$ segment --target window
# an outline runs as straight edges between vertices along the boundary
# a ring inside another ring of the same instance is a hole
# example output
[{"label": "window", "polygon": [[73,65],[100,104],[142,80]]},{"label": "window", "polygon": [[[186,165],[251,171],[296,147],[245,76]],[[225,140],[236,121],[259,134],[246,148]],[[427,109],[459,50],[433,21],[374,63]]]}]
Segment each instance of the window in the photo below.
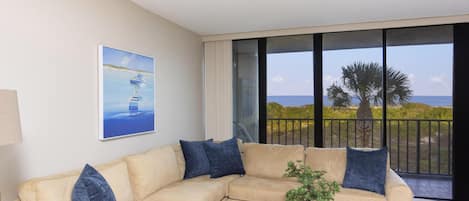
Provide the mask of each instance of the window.
[{"label": "window", "polygon": [[234,134],[245,142],[259,142],[259,84],[258,77],[259,73],[258,62],[259,61],[258,54],[258,40],[242,40],[233,42],[233,84],[234,90],[233,101],[234,105],[233,122]]},{"label": "window", "polygon": [[[343,147],[388,147],[391,168],[403,176],[418,197],[452,199],[453,153],[453,54],[453,25],[345,32],[275,37],[235,42],[235,115],[236,128],[245,128],[247,135],[254,139],[265,139],[264,143],[279,144],[302,144],[306,146]],[[460,43],[460,50],[466,48]]]},{"label": "window", "polygon": [[314,144],[314,110],[313,63],[313,35],[298,35],[300,36],[277,37],[268,38],[267,43],[267,137],[266,139],[268,143],[277,144],[302,144],[306,146]]}]

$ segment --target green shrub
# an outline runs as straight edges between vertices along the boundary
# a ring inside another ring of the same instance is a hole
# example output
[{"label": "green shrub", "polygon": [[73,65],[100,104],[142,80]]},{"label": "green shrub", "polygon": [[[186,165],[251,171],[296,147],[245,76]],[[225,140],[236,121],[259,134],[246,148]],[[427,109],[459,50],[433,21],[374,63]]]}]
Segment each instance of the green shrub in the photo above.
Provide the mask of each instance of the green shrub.
[{"label": "green shrub", "polygon": [[[286,201],[333,201],[335,193],[339,191],[339,185],[335,182],[330,182],[324,179],[323,177],[326,172],[324,171],[313,171],[310,167],[300,164],[298,165],[290,161],[286,170],[285,177],[296,177],[298,181],[303,185],[295,189],[289,190],[286,195]],[[302,161],[296,161],[299,163]]]}]

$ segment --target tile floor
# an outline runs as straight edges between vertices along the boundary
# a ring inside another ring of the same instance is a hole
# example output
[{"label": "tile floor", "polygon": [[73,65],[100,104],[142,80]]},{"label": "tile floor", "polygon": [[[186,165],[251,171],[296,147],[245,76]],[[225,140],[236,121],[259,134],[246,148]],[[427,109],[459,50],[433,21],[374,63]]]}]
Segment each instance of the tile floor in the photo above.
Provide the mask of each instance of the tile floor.
[{"label": "tile floor", "polygon": [[452,182],[450,178],[439,178],[407,176],[403,176],[403,178],[411,188],[416,196],[421,197],[430,197],[448,199],[452,198]]}]

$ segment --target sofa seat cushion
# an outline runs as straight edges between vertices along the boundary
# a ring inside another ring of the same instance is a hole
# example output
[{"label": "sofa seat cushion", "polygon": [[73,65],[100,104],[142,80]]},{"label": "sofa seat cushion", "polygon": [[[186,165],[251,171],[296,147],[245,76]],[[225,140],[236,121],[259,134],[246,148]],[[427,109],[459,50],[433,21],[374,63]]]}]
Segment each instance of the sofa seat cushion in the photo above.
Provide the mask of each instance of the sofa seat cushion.
[{"label": "sofa seat cushion", "polygon": [[193,182],[183,181],[168,186],[163,188],[143,200],[146,201],[221,201],[225,196],[225,189],[223,183],[219,182]]},{"label": "sofa seat cushion", "polygon": [[334,199],[334,201],[386,201],[386,197],[380,194],[364,190],[345,188],[340,188],[339,192],[335,194]]},{"label": "sofa seat cushion", "polygon": [[223,184],[225,191],[225,195],[228,196],[229,188],[229,184],[233,181],[242,177],[239,175],[230,175],[222,177],[216,178],[210,178],[210,176],[208,175],[203,175],[205,176],[201,176],[186,180],[184,181],[187,182],[193,182],[206,183],[206,182],[210,183],[214,182]]},{"label": "sofa seat cushion", "polygon": [[272,179],[262,178],[250,176],[244,176],[240,178],[233,181],[229,186],[229,198],[237,200],[262,201],[284,201],[286,198],[286,192],[292,189],[299,187],[301,184],[297,182],[287,180],[279,179]]}]

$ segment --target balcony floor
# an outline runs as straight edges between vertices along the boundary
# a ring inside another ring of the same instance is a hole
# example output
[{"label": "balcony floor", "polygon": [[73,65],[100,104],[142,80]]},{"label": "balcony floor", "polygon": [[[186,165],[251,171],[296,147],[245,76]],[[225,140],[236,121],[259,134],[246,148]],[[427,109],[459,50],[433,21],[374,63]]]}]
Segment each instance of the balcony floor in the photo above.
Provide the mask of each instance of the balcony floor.
[{"label": "balcony floor", "polygon": [[413,191],[416,197],[438,198],[443,199],[452,199],[452,182],[451,178],[434,178],[426,176],[402,175],[402,177],[407,183]]}]

